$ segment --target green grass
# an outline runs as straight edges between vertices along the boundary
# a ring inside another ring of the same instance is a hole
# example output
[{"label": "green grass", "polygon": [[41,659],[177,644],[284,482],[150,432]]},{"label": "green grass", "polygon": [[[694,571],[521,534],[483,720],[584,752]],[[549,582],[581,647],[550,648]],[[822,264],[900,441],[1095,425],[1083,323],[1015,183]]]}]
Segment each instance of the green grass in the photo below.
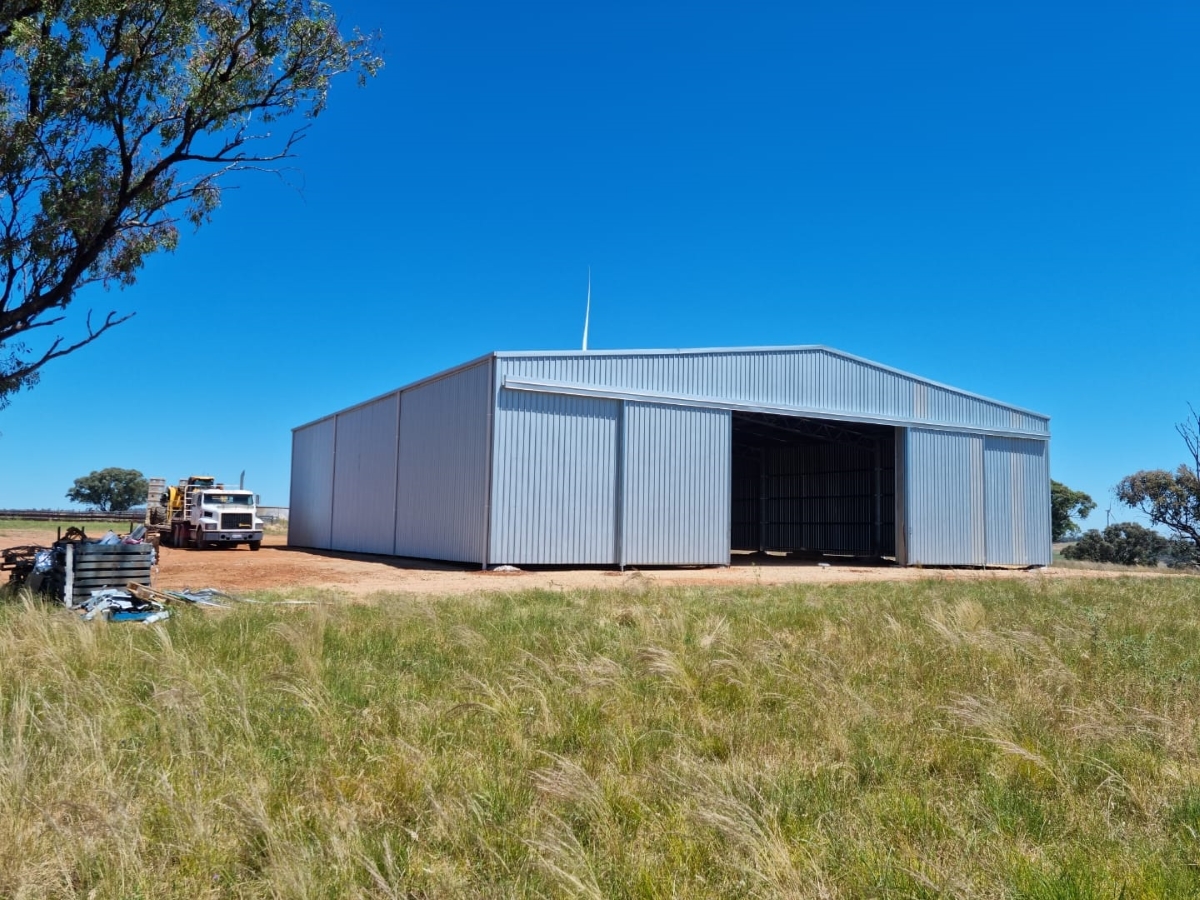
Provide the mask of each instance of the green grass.
[{"label": "green grass", "polygon": [[163,627],[90,624],[33,603],[0,606],[0,897],[604,897],[1191,898],[1200,892],[1200,580],[1179,577],[718,589],[658,589],[634,578],[623,591],[495,595],[433,600],[378,596],[363,604],[243,607],[216,615],[184,610]]}]

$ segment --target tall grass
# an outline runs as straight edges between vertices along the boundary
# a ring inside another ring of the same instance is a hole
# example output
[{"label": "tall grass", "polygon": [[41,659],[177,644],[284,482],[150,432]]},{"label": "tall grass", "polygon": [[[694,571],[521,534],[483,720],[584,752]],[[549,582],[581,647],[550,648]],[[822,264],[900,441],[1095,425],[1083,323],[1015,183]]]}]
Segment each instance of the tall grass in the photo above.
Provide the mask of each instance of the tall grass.
[{"label": "tall grass", "polygon": [[1194,897],[1200,894],[1200,581],[1138,578],[660,590],[633,578],[620,590],[584,593],[531,592],[430,601],[378,595],[366,603],[245,607],[218,615],[186,610],[161,627],[85,623],[27,600],[0,607],[0,897],[930,897],[1015,898]]}]

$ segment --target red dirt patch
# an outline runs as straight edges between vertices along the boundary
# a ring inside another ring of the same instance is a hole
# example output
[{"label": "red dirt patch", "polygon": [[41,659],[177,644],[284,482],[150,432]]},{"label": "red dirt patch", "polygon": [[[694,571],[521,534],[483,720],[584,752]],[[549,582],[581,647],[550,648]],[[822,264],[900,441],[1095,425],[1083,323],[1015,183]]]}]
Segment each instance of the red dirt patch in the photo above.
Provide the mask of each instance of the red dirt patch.
[{"label": "red dirt patch", "polygon": [[[770,558],[753,562],[744,558],[725,568],[693,568],[614,571],[603,569],[537,569],[512,572],[482,572],[478,567],[390,557],[287,548],[284,536],[268,535],[260,552],[242,548],[204,551],[162,548],[153,586],[165,589],[212,587],[232,592],[268,589],[313,588],[332,589],[360,596],[378,592],[442,595],[535,588],[550,589],[607,589],[640,579],[659,584],[724,587],[802,583],[822,584],[905,581],[923,579],[961,580],[1115,577],[1130,573],[1078,569],[1010,570],[926,569],[854,565],[837,562],[822,567],[813,562]],[[30,544],[49,545],[55,538],[55,529],[7,530],[0,522],[0,548]]]}]

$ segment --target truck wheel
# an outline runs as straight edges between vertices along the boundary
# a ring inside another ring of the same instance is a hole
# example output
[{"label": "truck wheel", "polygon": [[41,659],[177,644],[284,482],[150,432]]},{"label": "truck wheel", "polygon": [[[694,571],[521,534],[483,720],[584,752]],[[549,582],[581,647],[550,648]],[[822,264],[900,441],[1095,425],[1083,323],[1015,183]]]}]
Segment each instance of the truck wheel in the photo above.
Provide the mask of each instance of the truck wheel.
[{"label": "truck wheel", "polygon": [[195,533],[193,538],[196,549],[201,550],[205,550],[210,549],[210,545],[204,540],[204,534],[202,530],[197,530]]},{"label": "truck wheel", "polygon": [[261,540],[254,541],[250,541],[249,546],[251,551],[256,551],[260,550],[261,546]]}]

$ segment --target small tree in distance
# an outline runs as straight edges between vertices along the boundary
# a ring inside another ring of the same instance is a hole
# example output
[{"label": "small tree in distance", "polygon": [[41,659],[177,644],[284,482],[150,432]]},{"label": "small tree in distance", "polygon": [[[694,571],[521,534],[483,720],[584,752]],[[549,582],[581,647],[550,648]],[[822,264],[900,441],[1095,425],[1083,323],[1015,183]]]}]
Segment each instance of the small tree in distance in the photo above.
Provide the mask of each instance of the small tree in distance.
[{"label": "small tree in distance", "polygon": [[148,482],[139,470],[110,467],[76,479],[72,488],[67,491],[66,496],[71,501],[95,507],[101,511],[110,512],[125,511],[147,499]]},{"label": "small tree in distance", "polygon": [[1191,419],[1176,426],[1192,458],[1191,463],[1183,463],[1173,472],[1162,470],[1144,470],[1125,477],[1115,488],[1116,495],[1121,502],[1144,513],[1152,523],[1163,526],[1171,531],[1177,539],[1190,545],[1194,554],[1200,557],[1200,414],[1190,405]]},{"label": "small tree in distance", "polygon": [[1073,490],[1061,483],[1051,480],[1052,541],[1057,542],[1064,541],[1067,537],[1080,533],[1080,528],[1074,517],[1085,518],[1094,510],[1097,505],[1087,493]]}]

